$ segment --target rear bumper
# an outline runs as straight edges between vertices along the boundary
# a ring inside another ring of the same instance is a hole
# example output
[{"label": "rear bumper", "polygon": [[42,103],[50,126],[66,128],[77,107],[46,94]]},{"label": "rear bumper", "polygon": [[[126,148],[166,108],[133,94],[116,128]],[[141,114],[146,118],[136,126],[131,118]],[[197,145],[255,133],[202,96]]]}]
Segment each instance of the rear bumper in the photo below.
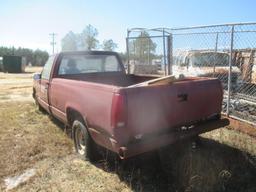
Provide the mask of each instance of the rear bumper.
[{"label": "rear bumper", "polygon": [[184,130],[180,129],[177,131],[175,131],[160,135],[145,139],[137,140],[136,142],[130,143],[125,146],[123,146],[119,147],[118,145],[112,146],[115,148],[114,151],[118,152],[119,155],[121,159],[125,159],[130,157],[162,147],[176,142],[179,140],[191,137],[216,129],[229,125],[229,120],[225,118],[223,119],[215,120],[211,120],[198,125],[193,127],[194,128]]}]

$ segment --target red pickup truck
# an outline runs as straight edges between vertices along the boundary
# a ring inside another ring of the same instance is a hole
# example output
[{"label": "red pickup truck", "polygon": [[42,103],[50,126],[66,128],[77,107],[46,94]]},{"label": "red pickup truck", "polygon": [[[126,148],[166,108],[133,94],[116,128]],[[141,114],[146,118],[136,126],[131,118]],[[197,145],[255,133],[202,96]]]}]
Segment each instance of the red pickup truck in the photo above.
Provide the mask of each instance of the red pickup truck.
[{"label": "red pickup truck", "polygon": [[195,77],[173,78],[175,77],[160,78],[149,76],[138,76],[126,73],[125,69],[118,54],[113,52],[97,51],[86,51],[81,52],[64,52],[51,56],[45,65],[41,74],[34,74],[33,96],[40,109],[43,109],[64,123],[68,127],[72,128],[72,135],[74,139],[76,151],[81,155],[89,159],[93,158],[95,146],[99,145],[116,153],[123,159],[168,145],[186,137],[191,137],[215,129],[229,125],[229,120],[220,118],[223,95],[221,82],[216,79],[201,77]]}]

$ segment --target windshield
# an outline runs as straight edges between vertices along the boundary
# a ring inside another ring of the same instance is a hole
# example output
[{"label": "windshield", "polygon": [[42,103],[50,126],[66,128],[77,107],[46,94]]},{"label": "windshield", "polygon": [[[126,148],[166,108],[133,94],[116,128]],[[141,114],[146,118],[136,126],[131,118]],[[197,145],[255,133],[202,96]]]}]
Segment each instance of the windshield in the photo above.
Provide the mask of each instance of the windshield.
[{"label": "windshield", "polygon": [[59,68],[58,73],[59,75],[78,74],[90,73],[101,72],[117,72],[121,71],[121,69],[117,58],[113,55],[64,55],[62,59]]},{"label": "windshield", "polygon": [[189,59],[189,66],[228,66],[229,59],[228,54],[222,53],[200,53],[202,54],[198,54],[192,55]]}]

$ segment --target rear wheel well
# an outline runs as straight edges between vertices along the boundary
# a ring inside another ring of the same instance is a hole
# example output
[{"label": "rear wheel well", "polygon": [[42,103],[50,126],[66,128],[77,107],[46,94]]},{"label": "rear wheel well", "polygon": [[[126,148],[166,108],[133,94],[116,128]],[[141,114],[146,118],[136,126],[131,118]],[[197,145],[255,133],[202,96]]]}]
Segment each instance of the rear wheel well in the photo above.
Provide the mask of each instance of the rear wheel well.
[{"label": "rear wheel well", "polygon": [[67,117],[67,121],[69,126],[71,127],[73,123],[76,119],[80,120],[87,128],[87,125],[82,115],[81,114],[81,113],[74,109],[70,108],[69,107],[66,111]]},{"label": "rear wheel well", "polygon": [[[88,126],[85,119],[83,117],[80,112],[71,108],[67,108],[66,112],[67,116],[67,118],[68,126],[71,132],[71,136],[73,139],[75,144],[76,150],[78,149],[77,146],[76,132],[77,128],[74,127],[73,124],[78,123],[76,120],[77,120],[84,125],[85,128],[88,135],[87,139],[87,145],[86,150],[87,148],[86,155],[87,153],[87,158],[92,161],[97,160],[99,157],[98,149],[96,144],[92,137],[91,136],[88,129]],[[73,122],[75,121],[75,123]]]}]

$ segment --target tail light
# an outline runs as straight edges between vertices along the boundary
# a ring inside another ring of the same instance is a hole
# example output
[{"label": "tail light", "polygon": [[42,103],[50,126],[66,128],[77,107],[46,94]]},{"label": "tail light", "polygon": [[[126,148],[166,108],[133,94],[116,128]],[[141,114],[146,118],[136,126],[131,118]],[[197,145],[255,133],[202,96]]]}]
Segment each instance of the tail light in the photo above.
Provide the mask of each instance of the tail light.
[{"label": "tail light", "polygon": [[111,125],[113,128],[124,127],[126,124],[126,105],[125,99],[124,95],[120,94],[116,93],[118,94],[114,94],[112,102],[111,120]]}]

